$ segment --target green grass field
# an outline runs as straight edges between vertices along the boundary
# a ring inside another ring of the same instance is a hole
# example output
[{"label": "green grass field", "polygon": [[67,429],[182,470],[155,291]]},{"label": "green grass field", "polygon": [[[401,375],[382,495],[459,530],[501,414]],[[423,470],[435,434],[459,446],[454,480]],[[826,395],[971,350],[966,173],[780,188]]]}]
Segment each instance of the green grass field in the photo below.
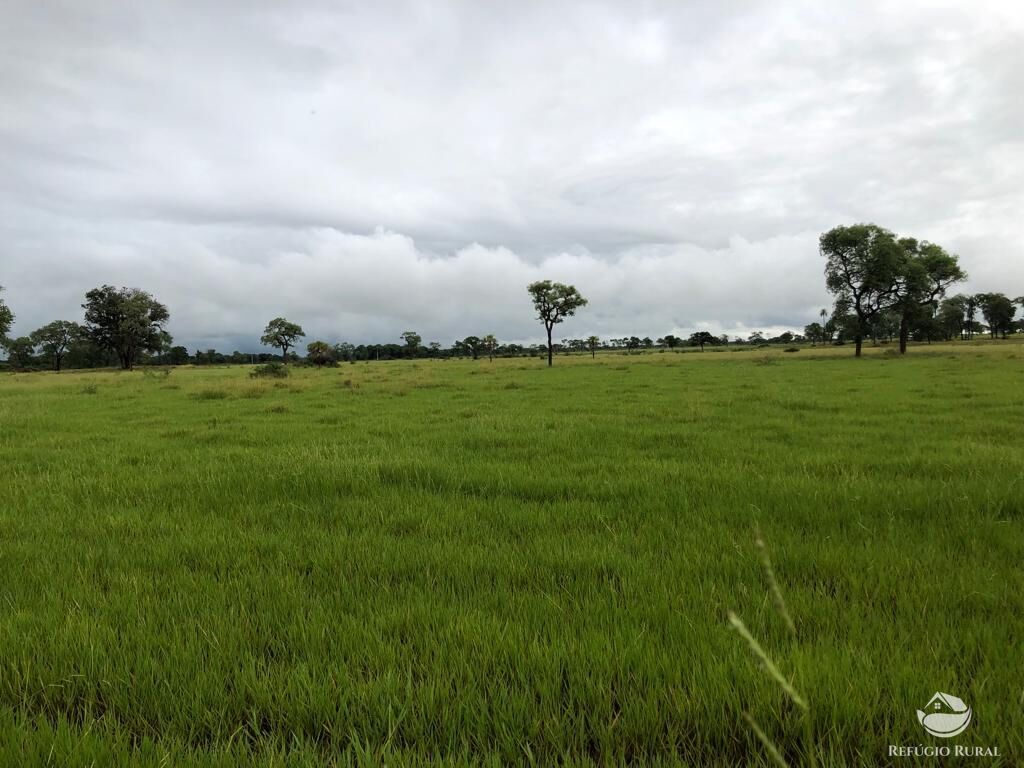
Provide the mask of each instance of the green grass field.
[{"label": "green grass field", "polygon": [[[246,368],[176,369],[169,377],[100,372],[0,376],[0,446],[5,474],[0,502],[0,763],[66,765],[547,764],[761,764],[768,755],[742,717],[748,711],[793,765],[889,764],[888,744],[935,744],[914,715],[937,690],[952,693],[974,707],[974,722],[955,743],[998,746],[1006,766],[1024,762],[1024,346],[1010,343],[914,347],[905,359],[873,349],[859,362],[847,349],[560,357],[550,371],[535,359],[374,363],[296,370],[286,382],[252,380]],[[809,703],[810,739],[799,711],[726,620],[734,610]],[[754,539],[759,526],[798,634],[792,638],[776,609]]]}]

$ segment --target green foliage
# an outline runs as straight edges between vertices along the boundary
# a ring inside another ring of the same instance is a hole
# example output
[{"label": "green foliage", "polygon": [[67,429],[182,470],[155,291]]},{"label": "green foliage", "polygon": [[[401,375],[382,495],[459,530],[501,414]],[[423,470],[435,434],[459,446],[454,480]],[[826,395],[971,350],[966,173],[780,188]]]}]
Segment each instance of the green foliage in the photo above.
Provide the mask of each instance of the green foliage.
[{"label": "green foliage", "polygon": [[897,239],[893,233],[871,223],[837,227],[821,235],[819,242],[820,252],[826,259],[826,286],[835,296],[834,320],[841,335],[852,336],[856,345],[855,355],[860,356],[863,338],[899,337],[900,352],[905,352],[912,326],[919,328],[932,327],[935,304],[942,298],[949,287],[967,278],[959,263],[959,257],[948,253],[939,245],[910,238]]},{"label": "green foliage", "polygon": [[404,341],[411,354],[414,354],[420,347],[422,343],[422,337],[414,331],[406,331],[401,334],[400,338]]},{"label": "green foliage", "polygon": [[315,341],[307,344],[307,358],[309,362],[319,368],[325,365],[330,365],[335,363],[334,349],[328,343],[321,341]]},{"label": "green foliage", "polygon": [[282,349],[282,363],[287,365],[288,350],[294,346],[299,339],[306,336],[301,326],[291,322],[279,316],[270,321],[264,330],[260,340],[262,344]]},{"label": "green foliage", "polygon": [[255,366],[250,370],[249,375],[252,378],[287,378],[289,374],[289,370],[283,363],[272,361],[265,364]]},{"label": "green foliage", "polygon": [[8,361],[10,365],[16,368],[28,368],[33,366],[35,362],[34,358],[36,343],[31,337],[19,337],[15,338],[4,338],[1,345],[6,349],[8,357]]},{"label": "green foliage", "polygon": [[197,400],[222,400],[226,399],[230,396],[229,392],[222,389],[204,389],[192,394],[192,397]]},{"label": "green foliage", "polygon": [[1012,301],[1002,293],[979,293],[975,298],[989,328],[989,332],[993,338],[1000,334],[1004,339],[1011,330],[1016,309]]},{"label": "green foliage", "polygon": [[164,324],[169,320],[169,313],[166,307],[154,299],[149,293],[133,288],[116,289],[108,284],[86,292],[86,302],[82,305],[85,312],[85,334],[98,348],[115,353],[122,369],[131,369],[141,353],[148,351],[156,352],[162,348]]},{"label": "green foliage", "polygon": [[860,356],[862,339],[870,335],[872,323],[880,313],[893,305],[900,289],[904,252],[892,232],[872,224],[858,224],[850,226],[839,226],[821,235],[818,248],[826,260],[825,272],[827,289],[836,296],[836,316],[850,318],[856,345],[856,354]]},{"label": "green foliage", "polygon": [[[176,391],[116,373],[0,375],[3,550],[0,559],[0,763],[14,765],[430,765],[763,765],[768,757],[744,712],[793,767],[808,765],[801,708],[726,619],[731,609],[807,708],[820,765],[891,765],[887,745],[927,741],[913,713],[937,690],[954,692],[977,711],[967,743],[998,744],[1011,765],[1024,750],[1015,654],[1024,633],[1024,488],[1024,406],[1020,385],[1021,340],[935,346],[894,364],[869,348],[858,365],[844,350],[737,352],[564,358],[557,374],[524,360],[396,362],[348,366],[342,371],[294,370],[287,381],[249,380],[241,367],[175,370]],[[771,549],[772,572],[797,632],[789,632],[751,533],[757,520]],[[229,393],[219,401],[192,397],[207,389]]]},{"label": "green foliage", "polygon": [[59,372],[66,352],[73,344],[81,338],[83,332],[81,326],[75,322],[58,320],[50,323],[38,329],[31,334],[31,339],[36,346],[40,347],[44,356],[48,358],[54,370]]},{"label": "green foliage", "polygon": [[492,334],[487,334],[480,342],[480,346],[486,351],[490,360],[493,360],[494,353],[498,345],[498,339]]},{"label": "green foliage", "polygon": [[[0,298],[0,342],[2,342],[6,337],[9,332],[15,318],[15,315],[2,298]],[[3,286],[0,286],[0,294],[4,290]]]},{"label": "green foliage", "polygon": [[527,287],[532,299],[538,317],[542,322],[547,333],[548,351],[548,366],[552,365],[553,350],[552,337],[553,326],[562,322],[567,317],[573,316],[578,309],[587,305],[587,301],[574,286],[544,280],[532,283]]},{"label": "green foliage", "polygon": [[690,345],[697,346],[704,352],[705,345],[709,344],[714,345],[720,343],[720,339],[707,331],[700,331],[692,334],[689,338]]}]

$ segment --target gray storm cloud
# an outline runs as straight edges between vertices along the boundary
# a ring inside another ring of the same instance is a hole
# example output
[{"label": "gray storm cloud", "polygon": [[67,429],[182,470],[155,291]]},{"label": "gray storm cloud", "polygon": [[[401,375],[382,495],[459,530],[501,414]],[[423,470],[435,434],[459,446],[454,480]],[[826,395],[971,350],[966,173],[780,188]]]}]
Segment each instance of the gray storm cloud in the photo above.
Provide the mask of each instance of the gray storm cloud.
[{"label": "gray storm cloud", "polygon": [[0,31],[0,276],[22,334],[54,318],[77,318],[84,291],[104,282],[145,287],[172,308],[171,333],[187,346],[254,349],[265,320],[283,313],[328,340],[388,340],[409,328],[444,343],[475,332],[523,341],[538,337],[524,285],[543,276],[575,283],[592,305],[564,326],[565,335],[658,335],[704,328],[734,333],[804,326],[826,302],[815,236],[835,224],[869,220],[959,251],[974,289],[1024,293],[1024,265],[1017,235],[1024,171],[1024,14],[1015,3],[814,3],[515,4],[163,3],[8,3]]}]

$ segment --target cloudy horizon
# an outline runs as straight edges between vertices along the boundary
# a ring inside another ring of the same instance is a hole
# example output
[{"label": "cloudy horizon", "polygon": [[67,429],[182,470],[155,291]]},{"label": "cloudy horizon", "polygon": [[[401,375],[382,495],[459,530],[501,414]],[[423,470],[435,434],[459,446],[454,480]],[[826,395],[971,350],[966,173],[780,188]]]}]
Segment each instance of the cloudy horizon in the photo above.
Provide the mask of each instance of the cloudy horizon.
[{"label": "cloudy horizon", "polygon": [[80,319],[84,292],[103,283],[143,288],[169,306],[174,341],[191,349],[256,351],[266,320],[282,315],[304,326],[308,340],[395,343],[406,329],[448,346],[455,338],[493,333],[504,341],[536,342],[542,335],[525,288],[530,281],[548,278],[575,284],[591,304],[557,330],[558,338],[683,335],[702,329],[734,335],[802,328],[829,304],[816,237],[834,225],[870,221],[957,252],[971,279],[961,289],[1024,294],[1024,265],[1015,225],[1024,204],[1024,105],[1024,7],[1008,3],[646,3],[392,3],[375,6],[308,0],[286,6],[263,2],[35,3],[6,0],[0,29],[0,284],[17,318],[11,335],[23,335],[54,319]]}]

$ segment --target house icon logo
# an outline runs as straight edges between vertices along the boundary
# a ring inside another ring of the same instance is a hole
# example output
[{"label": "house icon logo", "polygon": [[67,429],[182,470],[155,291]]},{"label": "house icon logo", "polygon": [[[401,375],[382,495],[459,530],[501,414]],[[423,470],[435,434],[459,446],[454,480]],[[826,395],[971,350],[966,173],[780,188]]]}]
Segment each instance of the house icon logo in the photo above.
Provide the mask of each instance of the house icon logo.
[{"label": "house icon logo", "polygon": [[931,735],[942,738],[947,738],[959,735],[966,730],[972,720],[972,709],[966,705],[964,701],[950,694],[936,692],[923,710],[917,710],[917,717],[924,729]]}]

